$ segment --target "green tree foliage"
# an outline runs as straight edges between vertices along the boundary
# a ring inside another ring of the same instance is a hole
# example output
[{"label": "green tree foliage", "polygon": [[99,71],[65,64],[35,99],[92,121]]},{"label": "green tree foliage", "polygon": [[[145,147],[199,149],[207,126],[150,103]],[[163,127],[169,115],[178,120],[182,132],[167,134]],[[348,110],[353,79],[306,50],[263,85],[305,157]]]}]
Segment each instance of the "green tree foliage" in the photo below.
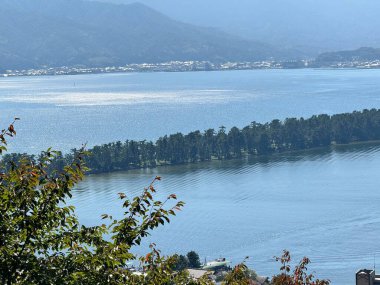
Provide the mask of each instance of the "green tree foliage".
[{"label": "green tree foliage", "polygon": [[[241,157],[248,154],[255,155],[269,155],[275,153],[329,146],[333,144],[343,144],[347,143],[374,140],[380,140],[380,110],[373,109],[357,112],[334,115],[320,115],[305,119],[288,118],[283,121],[275,120],[269,123],[262,124],[255,122],[241,129],[234,127],[227,132],[223,125],[217,132],[211,128],[203,132],[197,131],[184,135],[180,133],[161,137],[155,142],[128,140],[124,142],[117,142],[96,146],[89,150],[90,156],[85,157],[86,164],[91,170],[90,172],[95,173],[134,169],[139,168],[154,167],[158,165],[190,163],[215,159],[223,160]],[[74,158],[77,150],[73,149],[72,153],[63,156],[60,152],[56,154],[50,165],[52,169],[63,169],[64,164],[69,164]],[[7,161],[18,161],[20,154],[6,154],[3,159]],[[31,161],[38,162],[38,157],[30,156]]]},{"label": "green tree foliage", "polygon": [[174,255],[173,258],[175,259],[174,268],[176,270],[183,270],[188,268],[192,268],[196,269],[201,267],[200,259],[198,253],[195,252],[195,251],[191,251],[187,253],[186,256],[182,255]]},{"label": "green tree foliage", "polygon": [[172,257],[175,259],[174,268],[175,269],[173,270],[182,271],[188,268],[189,266],[189,262],[186,256],[182,255],[176,255]]},{"label": "green tree foliage", "polygon": [[194,251],[191,251],[187,253],[187,258],[189,263],[189,267],[192,268],[200,268],[201,266],[199,255]]},{"label": "green tree foliage", "polygon": [[244,263],[241,263],[234,267],[232,271],[228,274],[227,275],[224,280],[223,285],[250,285],[254,279],[251,278],[249,269],[247,267]]},{"label": "green tree foliage", "polygon": [[[177,198],[174,194],[170,195],[162,202],[154,199],[155,190],[154,183],[162,178],[158,177],[136,197],[128,197],[123,193],[118,193],[124,215],[119,221],[105,214],[102,217],[104,224],[90,227],[80,224],[74,212],[74,208],[65,204],[71,196],[74,185],[82,179],[85,171],[84,158],[87,153],[83,148],[75,152],[71,163],[64,166],[62,170],[48,170],[52,161],[60,156],[59,152],[48,150],[40,155],[37,163],[27,157],[20,157],[19,161],[2,164],[0,174],[0,279],[2,284],[181,284],[190,278],[183,272],[172,271],[174,258],[163,258],[153,245],[150,253],[139,260],[146,274],[138,275],[132,274],[126,267],[127,262],[138,258],[130,252],[133,247],[140,244],[143,238],[149,235],[151,230],[170,221],[169,217],[182,208],[184,202],[174,202]],[[16,135],[13,124],[0,133],[0,154],[6,151],[7,138]]]},{"label": "green tree foliage", "polygon": [[248,268],[245,263],[249,257],[246,257],[243,262],[235,266],[225,277],[222,283],[224,285],[243,285],[258,284],[253,282],[253,281],[257,281],[257,276],[256,272]]}]

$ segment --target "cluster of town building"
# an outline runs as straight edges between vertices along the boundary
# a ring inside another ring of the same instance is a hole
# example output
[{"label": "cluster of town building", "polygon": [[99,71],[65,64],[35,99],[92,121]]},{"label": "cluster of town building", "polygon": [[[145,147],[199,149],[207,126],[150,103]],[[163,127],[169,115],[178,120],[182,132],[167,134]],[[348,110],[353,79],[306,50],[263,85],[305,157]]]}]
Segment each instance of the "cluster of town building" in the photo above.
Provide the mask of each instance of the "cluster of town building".
[{"label": "cluster of town building", "polygon": [[352,68],[371,69],[380,68],[380,60],[374,60],[372,61],[352,61],[338,62],[331,64],[328,65],[328,67],[333,68]]},{"label": "cluster of town building", "polygon": [[11,76],[30,76],[53,75],[66,75],[79,74],[102,73],[134,72],[175,72],[198,71],[235,70],[264,69],[276,68],[278,69],[286,67],[284,63],[272,61],[244,62],[237,62],[215,63],[207,61],[169,61],[171,62],[159,63],[152,63],[130,64],[123,66],[95,67],[91,68],[85,67],[66,67],[66,66],[54,68],[50,67],[35,69],[13,70],[7,70],[4,72],[0,73],[0,76],[6,77]]},{"label": "cluster of town building", "polygon": [[245,62],[235,62],[215,63],[208,61],[173,61],[161,63],[152,63],[130,64],[122,66],[95,67],[91,68],[85,67],[69,67],[65,66],[61,67],[50,67],[35,69],[11,70],[5,70],[4,72],[0,72],[0,77],[17,76],[31,76],[54,75],[67,75],[80,74],[103,73],[141,72],[176,72],[199,71],[236,70],[271,69],[309,68],[369,68],[380,68],[380,60],[366,61],[348,61],[329,63],[320,63],[310,60],[297,60],[293,61],[267,61]]}]

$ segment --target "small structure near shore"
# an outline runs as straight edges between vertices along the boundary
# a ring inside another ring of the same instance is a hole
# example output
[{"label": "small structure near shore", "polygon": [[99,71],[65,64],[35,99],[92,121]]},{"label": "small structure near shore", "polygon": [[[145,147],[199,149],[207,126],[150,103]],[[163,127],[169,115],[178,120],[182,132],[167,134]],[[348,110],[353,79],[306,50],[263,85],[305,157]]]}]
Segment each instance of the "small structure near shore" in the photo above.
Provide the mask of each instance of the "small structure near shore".
[{"label": "small structure near shore", "polygon": [[205,262],[205,263],[202,268],[204,270],[213,270],[220,269],[226,267],[227,267],[228,264],[232,262],[229,261],[225,259],[227,258],[219,258],[215,260],[210,262]]},{"label": "small structure near shore", "polygon": [[199,280],[201,278],[205,276],[208,276],[214,274],[214,272],[213,271],[209,271],[200,269],[187,269],[188,272],[191,278],[195,280]]},{"label": "small structure near shore", "polygon": [[380,285],[380,275],[376,275],[375,270],[369,269],[371,270],[366,269],[362,269],[356,272],[356,285]]}]

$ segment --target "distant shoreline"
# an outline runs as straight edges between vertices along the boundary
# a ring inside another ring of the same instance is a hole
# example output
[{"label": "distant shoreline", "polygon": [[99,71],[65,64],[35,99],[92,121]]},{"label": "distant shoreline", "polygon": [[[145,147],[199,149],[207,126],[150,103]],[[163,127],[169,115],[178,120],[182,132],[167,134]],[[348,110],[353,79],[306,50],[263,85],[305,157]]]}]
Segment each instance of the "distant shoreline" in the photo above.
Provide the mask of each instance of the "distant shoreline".
[{"label": "distant shoreline", "polygon": [[128,64],[124,66],[92,67],[94,68],[80,67],[58,67],[35,69],[9,70],[0,73],[0,77],[6,78],[9,77],[20,77],[25,76],[29,77],[44,76],[74,75],[95,74],[135,73],[170,72],[194,72],[217,71],[250,70],[267,70],[310,69],[329,69],[336,70],[359,69],[380,69],[380,61],[356,62],[339,62],[328,65],[320,65],[311,60],[300,60],[298,61],[268,61],[246,62],[237,62],[215,63],[207,61],[175,61],[159,63]]}]

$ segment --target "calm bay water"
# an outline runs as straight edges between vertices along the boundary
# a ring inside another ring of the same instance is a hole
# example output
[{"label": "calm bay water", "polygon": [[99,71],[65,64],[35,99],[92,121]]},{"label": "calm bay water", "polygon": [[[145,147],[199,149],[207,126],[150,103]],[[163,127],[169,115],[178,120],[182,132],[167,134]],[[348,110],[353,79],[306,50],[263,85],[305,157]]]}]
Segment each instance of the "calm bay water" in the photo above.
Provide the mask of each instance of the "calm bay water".
[{"label": "calm bay water", "polygon": [[[164,180],[156,185],[161,199],[175,192],[186,204],[184,210],[167,225],[154,233],[147,243],[154,241],[165,254],[184,253],[195,249],[202,258],[213,259],[223,255],[235,263],[242,261],[245,256],[251,256],[247,264],[262,274],[270,276],[280,268],[271,257],[281,254],[283,249],[289,249],[297,260],[305,255],[312,259],[311,270],[316,270],[318,276],[330,278],[333,284],[349,285],[354,283],[354,273],[361,267],[373,268],[374,253],[380,256],[380,182],[379,178],[380,146],[367,144],[330,149],[279,155],[271,158],[250,159],[243,161],[214,162],[180,166],[89,176],[79,187],[75,196],[74,202],[83,221],[89,224],[100,221],[100,215],[106,213],[120,217],[120,202],[116,193],[123,192],[130,196],[137,195],[150,181],[156,175],[161,175]],[[149,252],[146,244],[135,251],[141,254]]]},{"label": "calm bay water", "polygon": [[[237,263],[247,255],[251,257],[247,263],[263,275],[270,275],[278,269],[272,257],[281,254],[282,249],[290,249],[297,259],[307,254],[313,261],[311,268],[323,277],[328,277],[336,284],[354,284],[354,272],[360,267],[372,267],[374,254],[380,252],[380,185],[378,171],[380,164],[380,145],[366,144],[307,152],[280,155],[272,157],[239,161],[217,162],[90,176],[78,186],[73,201],[83,222],[87,224],[98,223],[100,214],[109,213],[117,216],[121,207],[116,193],[137,194],[156,175],[162,176],[164,180],[157,185],[162,198],[174,192],[187,203],[185,208],[171,224],[153,233],[152,238],[165,253],[196,251],[208,259],[224,256]],[[164,134],[225,126],[244,126],[255,120],[261,122],[277,118],[309,116],[314,114],[348,112],[365,108],[380,108],[380,70],[267,70],[255,71],[179,73],[116,74],[29,78],[0,78],[0,122],[4,125],[16,116],[23,118],[17,125],[18,137],[11,147],[11,151],[37,152],[50,146],[65,150],[79,146],[85,141],[90,145],[128,139],[154,139]],[[146,245],[135,250],[141,254],[147,251]]]}]

